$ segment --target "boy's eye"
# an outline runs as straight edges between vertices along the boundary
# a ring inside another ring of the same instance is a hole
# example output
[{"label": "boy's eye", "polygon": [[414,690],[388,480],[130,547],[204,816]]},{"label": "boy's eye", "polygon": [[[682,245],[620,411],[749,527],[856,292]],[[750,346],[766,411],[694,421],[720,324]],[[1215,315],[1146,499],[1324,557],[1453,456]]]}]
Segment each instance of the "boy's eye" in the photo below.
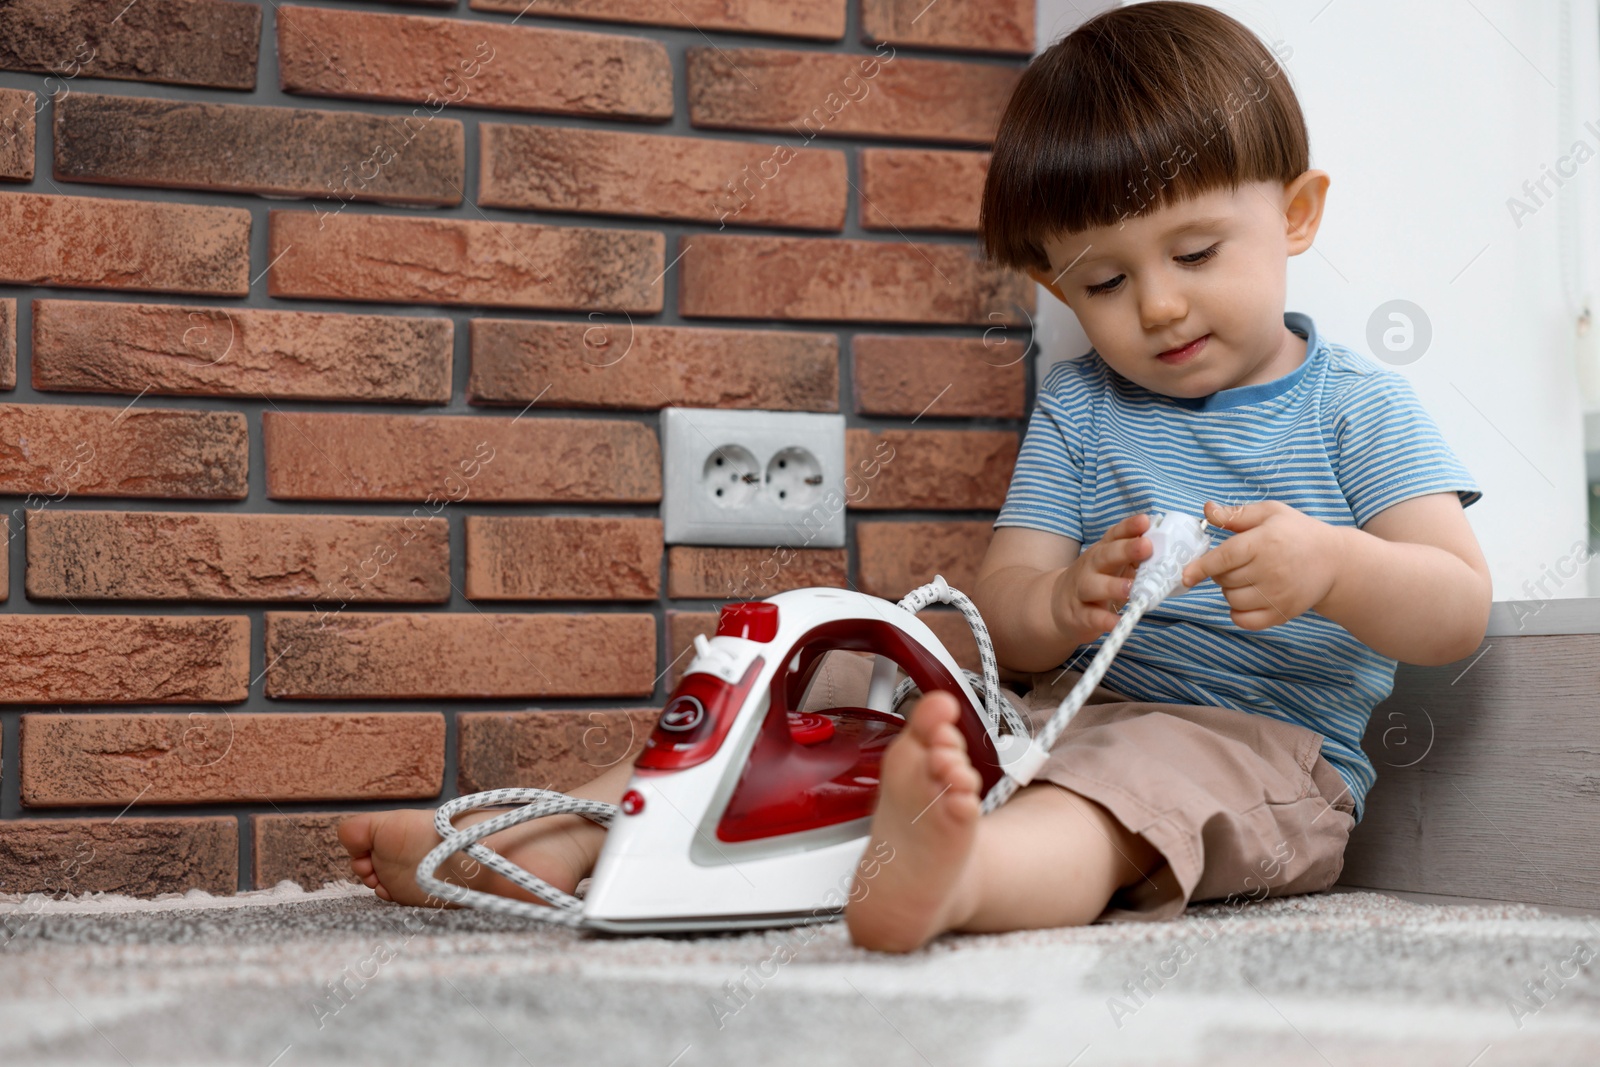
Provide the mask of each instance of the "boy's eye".
[{"label": "boy's eye", "polygon": [[1205,261],[1215,255],[1221,242],[1201,251],[1183,256],[1175,257],[1181,262],[1192,264]]},{"label": "boy's eye", "polygon": [[1123,276],[1119,275],[1109,281],[1086,287],[1085,290],[1086,294],[1091,297],[1103,294],[1116,288]]},{"label": "boy's eye", "polygon": [[[1219,242],[1198,252],[1175,257],[1178,262],[1188,265],[1195,265],[1209,259],[1218,254]],[[1091,297],[1110,292],[1117,288],[1124,276],[1119,275],[1107,281],[1093,285],[1085,288],[1086,294]]]}]

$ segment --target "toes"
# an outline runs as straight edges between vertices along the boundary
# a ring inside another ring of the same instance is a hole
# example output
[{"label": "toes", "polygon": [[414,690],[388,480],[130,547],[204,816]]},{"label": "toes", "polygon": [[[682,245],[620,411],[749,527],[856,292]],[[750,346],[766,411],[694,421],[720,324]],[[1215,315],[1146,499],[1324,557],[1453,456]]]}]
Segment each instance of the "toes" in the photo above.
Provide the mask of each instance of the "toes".
[{"label": "toes", "polygon": [[341,843],[353,857],[365,856],[371,852],[375,829],[375,821],[371,813],[358,813],[341,820],[336,829],[338,837]]},{"label": "toes", "polygon": [[941,726],[953,726],[959,715],[959,708],[953,695],[944,691],[936,690],[921,697],[912,711],[906,728],[924,744],[934,744]]},{"label": "toes", "polygon": [[365,878],[373,875],[375,871],[375,866],[370,854],[353,857],[351,863],[351,868],[357,876]]},{"label": "toes", "polygon": [[972,768],[963,755],[950,749],[937,749],[930,753],[928,764],[930,775],[942,788],[961,789],[969,785],[971,780],[967,774]]},{"label": "toes", "polygon": [[966,753],[966,743],[964,735],[952,721],[943,725],[936,735],[935,744]]},{"label": "toes", "polygon": [[928,763],[929,774],[942,789],[958,792],[975,794],[981,786],[981,777],[962,751],[951,748],[937,748],[930,751]]},{"label": "toes", "polygon": [[961,753],[964,757],[967,749],[965,739],[953,721],[926,722],[914,723],[911,730],[912,738],[926,753],[941,752],[950,752]]}]

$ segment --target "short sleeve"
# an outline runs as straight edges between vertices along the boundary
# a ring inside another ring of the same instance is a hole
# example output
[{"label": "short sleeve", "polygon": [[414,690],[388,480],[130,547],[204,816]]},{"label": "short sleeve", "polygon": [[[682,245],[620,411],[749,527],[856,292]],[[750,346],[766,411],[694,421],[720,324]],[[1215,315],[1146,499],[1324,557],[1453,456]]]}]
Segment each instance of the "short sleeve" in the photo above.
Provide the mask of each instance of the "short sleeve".
[{"label": "short sleeve", "polygon": [[1343,399],[1335,419],[1333,461],[1336,475],[1358,528],[1384,509],[1403,500],[1430,493],[1456,491],[1464,508],[1481,499],[1482,491],[1447,442],[1404,376],[1392,371],[1380,370],[1360,377]]},{"label": "short sleeve", "polygon": [[1083,543],[1081,505],[1085,463],[1083,432],[1091,406],[1090,391],[1093,386],[1075,360],[1054,364],[1041,382],[1007,494],[994,526],[1022,526],[1058,534]]}]

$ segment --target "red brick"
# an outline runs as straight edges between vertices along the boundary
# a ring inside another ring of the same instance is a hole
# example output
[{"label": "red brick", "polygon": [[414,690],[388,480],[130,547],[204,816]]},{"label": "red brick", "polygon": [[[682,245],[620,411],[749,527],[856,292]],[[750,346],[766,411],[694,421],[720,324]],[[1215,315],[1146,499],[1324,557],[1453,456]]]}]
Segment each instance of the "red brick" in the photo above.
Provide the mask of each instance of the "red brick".
[{"label": "red brick", "polygon": [[683,611],[669,609],[666,613],[666,623],[668,650],[667,686],[669,690],[675,687],[694,657],[693,640],[698,633],[709,637],[715,632],[719,612]]},{"label": "red brick", "polygon": [[252,876],[254,889],[269,889],[287,879],[313,891],[327,884],[354,880],[349,854],[338,840],[336,827],[352,812],[298,813],[257,814],[252,816]]},{"label": "red brick", "polygon": [[942,575],[949,585],[970,595],[975,583],[978,568],[992,536],[992,522],[861,522],[856,527],[859,585],[862,592],[897,601],[912,589],[932,581],[936,574]]},{"label": "red brick", "polygon": [[1022,325],[1033,310],[1035,285],[1022,274],[989,266],[966,244],[695,234],[681,238],[679,313],[686,317],[708,317],[838,321]]},{"label": "red brick", "polygon": [[328,607],[346,602],[447,602],[450,594],[448,521],[442,517],[412,522],[403,518],[373,516],[277,515],[94,511],[77,509],[29,511],[27,519],[27,594],[30,599],[128,599],[210,601],[317,601]]},{"label": "red brick", "polygon": [[786,590],[811,587],[844,588],[848,586],[846,549],[792,549],[784,547],[709,547],[674,545],[668,552],[668,595],[673,598],[761,599]]},{"label": "red brick", "polygon": [[1008,431],[931,430],[899,430],[875,431],[851,429],[846,431],[847,460],[853,470],[865,470],[876,464],[877,473],[869,478],[863,475],[867,490],[850,498],[850,508],[858,510],[910,509],[975,509],[998,510],[1003,503],[1017,457],[1018,434]]},{"label": "red brick", "polygon": [[1020,419],[1026,415],[1026,366],[1021,358],[1025,342],[1003,330],[991,330],[980,338],[943,338],[857,334],[852,339],[852,360],[857,411],[863,414],[944,417],[986,417]]},{"label": "red brick", "polygon": [[896,149],[863,149],[860,154],[861,179],[859,212],[863,230],[918,230],[955,233],[976,233],[990,156],[987,152]]},{"label": "red brick", "polygon": [[16,344],[16,298],[5,298],[0,300],[0,390],[13,390],[17,383]]},{"label": "red brick", "polygon": [[799,135],[808,141],[817,136],[872,137],[953,143],[990,144],[1001,116],[1021,71],[998,65],[898,57],[887,44],[873,54],[858,55],[749,48],[691,47],[685,51],[691,124],[696,127],[766,131]]},{"label": "red brick", "polygon": [[660,232],[450,219],[429,219],[362,214],[318,217],[314,212],[269,211],[270,296],[405,303],[656,313],[663,309],[664,237]]},{"label": "red brick", "polygon": [[564,516],[475,516],[466,517],[466,597],[475,600],[535,599],[540,600],[656,600],[660,594],[660,575],[663,550],[663,527],[661,519]]},{"label": "red brick", "polygon": [[660,713],[659,707],[618,710],[547,710],[523,712],[466,713],[458,716],[459,742],[458,791],[462,794],[498,788],[542,788],[565,792],[588,782],[612,766],[634,759],[641,750]]},{"label": "red brick", "polygon": [[0,494],[41,494],[59,502],[64,495],[220,499],[243,499],[247,494],[248,437],[244,414],[238,412],[103,406],[0,404]]},{"label": "red brick", "polygon": [[51,74],[67,80],[79,76],[246,90],[255,89],[262,14],[259,5],[221,0],[142,0],[124,5],[116,0],[11,0],[0,8],[0,68]]},{"label": "red brick", "polygon": [[455,102],[464,107],[666,121],[673,113],[671,67],[666,48],[659,42],[639,37],[505,25],[486,21],[358,12],[284,5],[277,12],[280,85],[287,92],[371,100],[414,102],[441,108]]},{"label": "red brick", "polygon": [[845,220],[848,180],[844,153],[836,150],[793,149],[785,145],[544,126],[483,123],[481,129],[480,205],[500,207],[838,231]]},{"label": "red brick", "polygon": [[836,334],[770,330],[747,330],[617,324],[541,322],[481,319],[470,322],[471,370],[467,399],[477,405],[503,404],[524,405],[537,399],[547,407],[654,410],[667,406],[745,408],[776,410],[838,411],[838,340]]},{"label": "red brick", "polygon": [[245,714],[224,712],[209,714],[28,714],[21,717],[21,800],[29,807],[248,801],[378,800],[437,796],[443,780],[445,723],[439,712]]},{"label": "red brick", "polygon": [[11,538],[10,515],[0,516],[0,536],[3,536],[3,543],[0,543],[0,602],[9,598],[9,551]]},{"label": "red brick", "polygon": [[862,42],[867,43],[888,42],[916,47],[940,48],[1030,56],[1035,48],[1035,0],[984,0],[980,2],[931,4],[924,0],[861,0]]},{"label": "red brick", "polygon": [[463,124],[449,118],[407,126],[394,117],[359,113],[73,93],[58,99],[54,109],[54,170],[56,178],[84,182],[429,205],[460,204],[465,171]]},{"label": "red brick", "polygon": [[0,231],[8,236],[0,246],[0,283],[25,285],[242,296],[248,293],[250,216],[244,209],[146,201],[0,192]]},{"label": "red brick", "polygon": [[178,703],[237,702],[246,699],[249,680],[250,620],[244,616],[76,615],[0,614],[0,704],[57,703]]},{"label": "red brick", "polygon": [[32,378],[35,389],[140,394],[233,396],[358,401],[448,403],[451,393],[453,324],[448,318],[342,314],[38,299],[33,304]]},{"label": "red brick", "polygon": [[100,892],[146,897],[198,889],[221,896],[235,893],[238,883],[238,822],[233,816],[152,818],[121,816],[115,818],[71,819],[10,819],[0,822],[0,893],[46,893],[52,895]]},{"label": "red brick", "polygon": [[462,501],[648,503],[661,499],[660,450],[653,428],[641,423],[611,419],[315,413],[271,411],[262,413],[268,496],[274,499],[421,501],[433,512]]},{"label": "red brick", "polygon": [[655,675],[655,623],[653,615],[610,612],[595,614],[526,613],[522,614],[454,613],[402,614],[268,612],[266,618],[267,696],[280,698],[387,699],[587,696],[647,696],[653,692]]},{"label": "red brick", "polygon": [[538,16],[594,20],[717,31],[835,40],[843,38],[846,17],[845,0],[811,0],[798,4],[786,4],[769,0],[541,0],[531,7],[526,0],[471,0],[471,9]]},{"label": "red brick", "polygon": [[35,117],[40,105],[36,94],[32,90],[0,88],[0,180],[32,181],[35,167]]}]

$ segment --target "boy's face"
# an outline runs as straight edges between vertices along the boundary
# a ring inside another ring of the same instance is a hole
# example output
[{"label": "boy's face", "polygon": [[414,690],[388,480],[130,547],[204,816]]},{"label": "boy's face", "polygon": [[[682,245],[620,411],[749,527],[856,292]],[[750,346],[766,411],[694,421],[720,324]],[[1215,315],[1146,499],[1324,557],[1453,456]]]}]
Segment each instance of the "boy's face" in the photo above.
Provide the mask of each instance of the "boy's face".
[{"label": "boy's face", "polygon": [[[1290,183],[1250,182],[1233,191],[1216,189],[1141,217],[1071,235],[1057,234],[1043,242],[1051,261],[1051,274],[1028,272],[1073,310],[1094,348],[1112,369],[1147,389],[1170,396],[1201,397],[1225,389],[1271,381],[1292,371],[1305,357],[1304,341],[1284,327],[1286,260],[1312,246],[1329,181],[1325,172],[1309,170]],[[1204,338],[1203,344],[1164,359],[1161,354]]]}]

